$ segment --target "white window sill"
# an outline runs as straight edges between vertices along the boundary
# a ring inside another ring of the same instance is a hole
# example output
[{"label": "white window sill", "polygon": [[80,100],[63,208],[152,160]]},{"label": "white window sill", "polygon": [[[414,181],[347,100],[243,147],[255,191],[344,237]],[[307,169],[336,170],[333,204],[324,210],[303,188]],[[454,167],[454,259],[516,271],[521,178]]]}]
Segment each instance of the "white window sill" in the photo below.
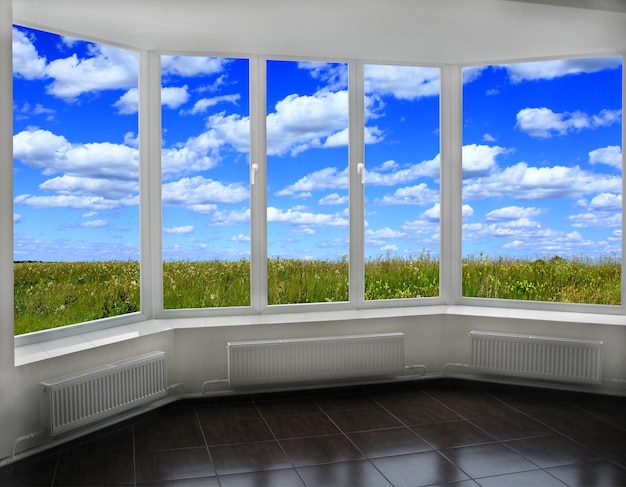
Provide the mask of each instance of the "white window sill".
[{"label": "white window sill", "polygon": [[441,315],[480,317],[600,325],[626,326],[626,316],[620,315],[584,313],[475,306],[451,306],[440,305],[432,306],[397,308],[385,308],[354,310],[272,314],[264,315],[218,316],[198,318],[177,318],[143,321],[39,342],[15,346],[15,366],[21,366],[142,337],[176,330],[219,327],[282,324],[290,324],[367,319]]}]

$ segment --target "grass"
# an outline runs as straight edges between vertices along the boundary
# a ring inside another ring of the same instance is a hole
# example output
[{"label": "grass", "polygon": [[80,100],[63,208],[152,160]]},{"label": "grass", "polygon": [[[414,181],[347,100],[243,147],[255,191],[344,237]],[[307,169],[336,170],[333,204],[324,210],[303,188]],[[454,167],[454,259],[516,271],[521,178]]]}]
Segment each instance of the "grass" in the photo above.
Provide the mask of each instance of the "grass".
[{"label": "grass", "polygon": [[[132,261],[104,262],[15,262],[15,335],[140,311],[139,263]],[[480,256],[463,259],[463,295],[474,297],[578,303],[617,305],[621,303],[621,261],[611,256],[595,260],[585,258],[567,259],[557,257],[547,260],[488,259]],[[236,261],[177,261],[164,263],[164,308],[170,309],[250,306],[250,263],[246,260]],[[335,261],[284,259],[268,259],[268,301],[269,305],[303,303],[340,302],[349,300],[349,268],[347,259]],[[413,259],[387,257],[365,261],[365,300],[439,296],[439,262],[427,254]]]}]

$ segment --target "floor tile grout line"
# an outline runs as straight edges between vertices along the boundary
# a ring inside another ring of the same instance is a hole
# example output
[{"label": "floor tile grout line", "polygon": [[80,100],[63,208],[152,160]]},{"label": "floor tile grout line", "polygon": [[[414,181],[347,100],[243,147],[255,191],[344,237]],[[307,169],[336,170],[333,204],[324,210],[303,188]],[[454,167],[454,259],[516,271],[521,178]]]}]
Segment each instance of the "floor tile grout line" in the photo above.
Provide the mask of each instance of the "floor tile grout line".
[{"label": "floor tile grout line", "polygon": [[217,469],[210,450],[202,424],[200,420],[196,405],[194,405],[193,410],[196,421],[197,427],[199,427],[205,446],[208,456],[214,471],[219,485],[221,485],[217,474]]},{"label": "floor tile grout line", "polygon": [[[302,483],[302,485],[306,486],[306,482],[305,482],[297,468],[287,453],[274,431],[270,426],[265,416],[259,408],[258,404],[254,404],[255,408],[262,419],[264,423],[272,435],[272,436],[278,445],[281,450],[283,454],[290,464],[292,468]],[[309,400],[309,398],[306,399]]]}]

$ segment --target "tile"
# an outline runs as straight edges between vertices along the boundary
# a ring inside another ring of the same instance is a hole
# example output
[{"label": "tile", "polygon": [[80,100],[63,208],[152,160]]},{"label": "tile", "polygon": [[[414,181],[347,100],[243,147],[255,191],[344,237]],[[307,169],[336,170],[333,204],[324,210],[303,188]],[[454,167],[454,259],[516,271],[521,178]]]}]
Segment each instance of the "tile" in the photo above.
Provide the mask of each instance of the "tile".
[{"label": "tile", "polygon": [[553,430],[531,418],[521,413],[514,413],[474,419],[470,420],[473,424],[484,430],[498,440],[508,440],[525,438],[553,434]]},{"label": "tile", "polygon": [[306,414],[288,417],[272,418],[268,418],[267,422],[270,428],[276,437],[280,439],[305,437],[338,434],[340,432],[324,413],[315,413],[313,414]]},{"label": "tile", "polygon": [[221,487],[259,487],[263,486],[272,487],[304,487],[305,485],[298,474],[295,469],[284,469],[282,470],[268,470],[260,472],[254,472],[239,474],[220,476],[219,480]]},{"label": "tile", "polygon": [[536,391],[518,391],[517,389],[513,391],[509,390],[492,392],[489,394],[521,412],[529,412],[547,409],[556,409],[561,408],[566,405],[566,401],[556,395],[548,392],[541,393]]},{"label": "tile", "polygon": [[340,462],[363,459],[364,457],[346,437],[342,435],[333,435],[329,436],[322,436],[284,440],[279,442],[294,466],[298,467],[301,466]]},{"label": "tile", "polygon": [[165,425],[198,424],[198,419],[193,405],[185,403],[174,403],[146,413],[135,420],[135,424],[147,428],[157,428]]},{"label": "tile", "polygon": [[504,443],[508,446],[542,468],[552,467],[556,466],[589,461],[599,457],[595,452],[568,439],[559,435],[548,436],[511,441]]},{"label": "tile", "polygon": [[291,464],[277,441],[269,441],[267,442],[261,442],[232,445],[213,446],[209,448],[218,475],[224,475],[275,469],[283,469],[291,467]]},{"label": "tile", "polygon": [[58,460],[58,453],[51,453],[36,456],[10,465],[4,468],[0,469],[0,485],[4,486],[21,487],[29,487],[48,486],[52,485],[53,480]]},{"label": "tile", "polygon": [[446,483],[442,484],[434,484],[428,487],[480,487],[478,483],[477,483],[473,480],[469,479],[471,480],[465,480],[457,482]]},{"label": "tile", "polygon": [[314,402],[309,399],[300,398],[302,399],[294,399],[279,401],[268,401],[258,402],[256,405],[259,411],[264,418],[281,417],[302,414],[320,413],[320,410]]},{"label": "tile", "polygon": [[533,417],[562,434],[621,464],[626,465],[626,430],[622,429],[595,416],[580,410],[574,411],[570,410],[560,411],[542,411],[533,413]]},{"label": "tile", "polygon": [[211,477],[204,477],[181,479],[173,479],[161,481],[147,482],[139,482],[135,485],[138,487],[220,487],[220,483],[216,476]]},{"label": "tile", "polygon": [[132,435],[132,427],[91,438],[87,441],[74,443],[60,453],[58,466],[56,471],[54,484],[66,486],[89,485],[97,486],[104,485],[118,485],[135,481]]},{"label": "tile", "polygon": [[386,456],[390,456],[427,451],[434,449],[428,443],[407,428],[398,428],[352,433],[347,435],[350,440],[355,444],[357,448],[369,458],[373,458]]},{"label": "tile", "polygon": [[509,487],[565,487],[565,484],[548,473],[542,470],[534,470],[525,472],[509,474],[491,477],[477,479],[476,482],[482,487],[500,487],[504,486]]},{"label": "tile", "polygon": [[200,448],[189,448],[174,450],[139,452],[136,455],[136,478],[137,482],[149,482],[206,477],[215,476],[215,471],[212,461],[205,446]]},{"label": "tile", "polygon": [[383,408],[369,408],[367,409],[361,409],[346,411],[328,413],[328,417],[345,433],[389,428],[397,427],[402,425],[398,420]]},{"label": "tile", "polygon": [[496,415],[517,412],[512,407],[500,401],[496,401],[488,395],[481,392],[466,392],[462,390],[460,391],[435,391],[431,393],[433,397],[466,419],[472,418],[487,417]]},{"label": "tile", "polygon": [[149,423],[141,425],[135,425],[135,445],[136,451],[152,451],[206,446],[199,424],[182,423],[184,424],[160,425],[156,427]]},{"label": "tile", "polygon": [[492,436],[466,420],[461,420],[442,423],[412,426],[411,429],[431,444],[436,448],[441,449],[473,445],[492,442],[496,441]]},{"label": "tile", "polygon": [[546,469],[547,472],[559,479],[571,487],[604,486],[622,486],[626,485],[626,469],[620,467],[608,460],[596,460],[594,461],[563,466]]},{"label": "tile", "polygon": [[401,388],[394,388],[386,391],[378,391],[374,393],[370,393],[370,397],[378,404],[384,407],[401,406],[407,406],[419,404],[426,400],[431,399],[428,395],[419,389]]},{"label": "tile", "polygon": [[372,400],[368,395],[363,393],[361,394],[339,395],[323,397],[317,397],[313,399],[319,408],[326,412],[331,412],[344,411],[376,407],[377,403]]},{"label": "tile", "polygon": [[274,436],[262,418],[245,420],[214,422],[202,425],[202,430],[208,446],[217,445],[243,443],[273,440]]},{"label": "tile", "polygon": [[196,411],[201,425],[224,421],[233,421],[255,419],[261,419],[261,416],[257,408],[254,404],[244,404],[240,403],[236,404],[226,403],[203,407],[196,407]]},{"label": "tile", "polygon": [[322,465],[310,466],[296,468],[307,487],[326,487],[353,486],[382,487],[391,487],[389,481],[367,461],[363,461],[346,462]]},{"label": "tile", "polygon": [[626,414],[623,413],[626,411],[626,397],[608,396],[593,396],[585,395],[574,403],[577,407],[584,411],[594,415],[623,429],[626,429]]},{"label": "tile", "polygon": [[520,455],[503,445],[496,443],[473,446],[444,450],[442,453],[456,465],[473,478],[485,477],[538,469],[535,465]]},{"label": "tile", "polygon": [[431,398],[426,398],[418,404],[388,407],[386,409],[406,425],[413,425],[435,423],[457,420],[463,419],[458,414],[439,402]]},{"label": "tile", "polygon": [[374,465],[390,482],[395,487],[399,487],[408,486],[412,487],[430,485],[440,483],[449,483],[468,479],[468,477],[457,467],[438,452],[433,451],[420,453],[373,459],[371,461]]}]

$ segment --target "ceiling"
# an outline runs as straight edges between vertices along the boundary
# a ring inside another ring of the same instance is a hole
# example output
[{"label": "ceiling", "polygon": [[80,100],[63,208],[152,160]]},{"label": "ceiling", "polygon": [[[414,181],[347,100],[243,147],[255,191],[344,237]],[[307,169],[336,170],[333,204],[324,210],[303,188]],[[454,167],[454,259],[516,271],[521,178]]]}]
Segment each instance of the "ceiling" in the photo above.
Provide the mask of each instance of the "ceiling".
[{"label": "ceiling", "polygon": [[313,0],[111,0],[97,2],[81,0],[13,0],[13,14],[15,23],[91,40],[133,48],[190,54],[198,53],[214,55],[263,55],[281,57],[349,59],[430,64],[473,64],[588,54],[600,54],[626,51],[626,0]]}]

